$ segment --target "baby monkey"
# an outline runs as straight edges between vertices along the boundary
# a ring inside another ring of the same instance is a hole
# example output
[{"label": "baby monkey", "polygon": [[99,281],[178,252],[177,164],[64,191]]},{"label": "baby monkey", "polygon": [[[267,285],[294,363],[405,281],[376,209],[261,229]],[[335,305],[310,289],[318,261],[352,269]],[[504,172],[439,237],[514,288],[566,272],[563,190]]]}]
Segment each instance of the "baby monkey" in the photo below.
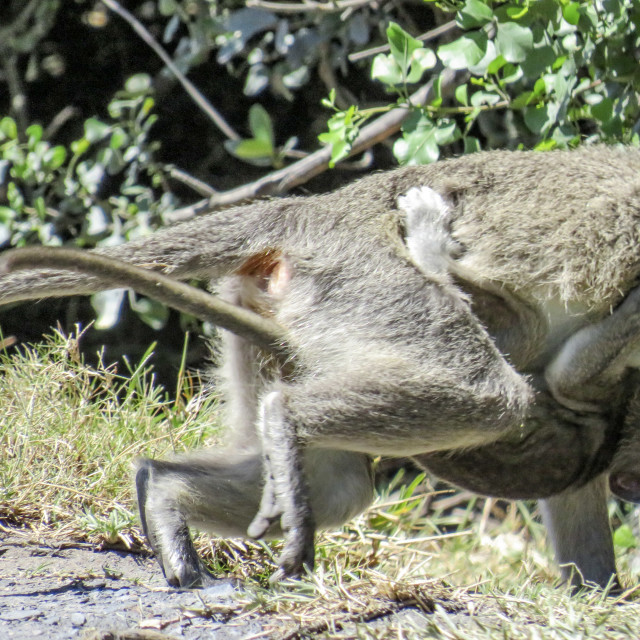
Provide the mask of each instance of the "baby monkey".
[{"label": "baby monkey", "polygon": [[[170,584],[195,587],[211,578],[196,554],[188,531],[191,526],[225,535],[285,536],[278,577],[295,575],[312,562],[314,528],[336,526],[363,510],[372,500],[371,456],[408,456],[447,480],[492,496],[545,499],[543,511],[560,563],[577,566],[575,581],[606,585],[616,574],[606,507],[606,479],[626,500],[640,498],[635,348],[640,338],[640,293],[634,289],[640,271],[639,220],[640,152],[599,146],[547,153],[492,152],[371,175],[332,194],[266,201],[213,213],[123,245],[99,250],[98,254],[167,273],[175,279],[206,278],[226,301],[274,321],[287,339],[286,357],[276,356],[244,337],[223,330],[219,385],[225,394],[230,443],[226,449],[194,452],[165,461],[140,461],[136,479],[142,523]],[[0,277],[0,302],[92,292],[114,285],[113,278],[37,269]]]}]

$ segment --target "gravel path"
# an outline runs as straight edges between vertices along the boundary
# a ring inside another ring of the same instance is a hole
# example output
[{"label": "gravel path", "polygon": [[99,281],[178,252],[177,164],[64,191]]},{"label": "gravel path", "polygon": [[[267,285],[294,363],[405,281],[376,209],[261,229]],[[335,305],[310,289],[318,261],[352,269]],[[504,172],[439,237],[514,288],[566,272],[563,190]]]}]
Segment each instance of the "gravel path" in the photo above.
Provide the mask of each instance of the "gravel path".
[{"label": "gravel path", "polygon": [[73,638],[96,640],[152,640],[156,638],[182,638],[189,640],[216,638],[229,639],[270,636],[263,631],[268,619],[237,618],[233,612],[238,608],[233,597],[237,590],[230,581],[222,580],[209,589],[195,591],[168,589],[153,558],[113,551],[97,551],[89,545],[51,545],[44,543],[28,543],[25,538],[6,536],[0,543],[0,638],[22,640],[41,638],[48,640],[65,640]]}]

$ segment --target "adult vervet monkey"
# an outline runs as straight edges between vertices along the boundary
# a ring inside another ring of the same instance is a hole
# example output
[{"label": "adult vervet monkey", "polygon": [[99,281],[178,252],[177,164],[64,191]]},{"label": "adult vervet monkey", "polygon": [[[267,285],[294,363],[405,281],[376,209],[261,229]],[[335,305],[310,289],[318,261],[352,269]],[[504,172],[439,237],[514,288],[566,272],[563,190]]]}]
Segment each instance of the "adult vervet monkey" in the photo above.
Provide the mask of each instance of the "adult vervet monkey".
[{"label": "adult vervet monkey", "polygon": [[[575,562],[584,580],[605,584],[615,573],[602,473],[613,467],[612,484],[629,498],[639,497],[637,457],[633,448],[635,404],[635,385],[627,373],[638,333],[635,294],[610,315],[636,283],[640,269],[638,237],[640,154],[634,150],[597,147],[548,154],[495,152],[369,176],[333,194],[261,202],[212,214],[99,253],[163,271],[181,279],[200,277],[218,281],[223,298],[271,318],[284,327],[293,355],[284,371],[243,339],[225,333],[221,373],[233,437],[229,450],[196,452],[171,461],[142,461],[136,478],[143,524],[169,582],[189,587],[208,579],[188,535],[189,524],[224,535],[286,535],[280,575],[294,574],[312,560],[314,526],[336,526],[364,508],[372,498],[370,455],[409,456],[462,485],[507,497],[548,497],[546,513],[560,562]],[[113,281],[62,272],[27,271],[0,279],[0,302],[91,292],[113,285]],[[414,187],[428,187],[446,203],[436,247],[413,242],[410,208],[398,206]]]}]

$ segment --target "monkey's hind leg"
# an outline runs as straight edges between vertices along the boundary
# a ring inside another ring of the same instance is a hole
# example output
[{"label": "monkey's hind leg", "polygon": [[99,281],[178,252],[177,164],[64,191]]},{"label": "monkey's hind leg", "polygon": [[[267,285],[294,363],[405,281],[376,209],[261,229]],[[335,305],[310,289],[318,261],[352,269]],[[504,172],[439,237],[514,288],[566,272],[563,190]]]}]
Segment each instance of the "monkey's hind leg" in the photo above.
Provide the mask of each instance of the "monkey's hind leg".
[{"label": "monkey's hind leg", "polygon": [[287,577],[295,577],[301,574],[305,568],[312,571],[314,561],[314,547],[315,521],[310,502],[310,495],[302,465],[302,452],[293,426],[284,420],[281,393],[274,391],[267,395],[262,404],[262,414],[260,424],[265,459],[265,484],[259,510],[248,529],[249,536],[258,538],[263,536],[274,522],[279,520],[285,536],[284,550],[279,560],[279,570],[271,577],[274,582]]},{"label": "monkey's hind leg", "polygon": [[195,492],[198,483],[193,481],[196,476],[200,476],[204,485],[212,479],[206,477],[204,468],[199,470],[182,462],[172,462],[144,459],[139,461],[136,476],[136,487],[139,511],[143,530],[167,581],[170,586],[189,588],[205,586],[213,581],[213,577],[197,554],[189,530],[189,509],[185,508],[191,497],[197,500]]},{"label": "monkey's hind leg", "polygon": [[640,367],[640,287],[636,287],[610,315],[598,323],[590,325],[576,332],[563,344],[554,360],[545,369],[545,378],[552,393],[559,403],[577,411],[589,411],[598,410],[603,400],[607,402],[611,394],[611,389],[617,385],[630,367],[635,368]]},{"label": "monkey's hind leg", "polygon": [[300,462],[301,451],[312,452],[319,448],[374,455],[407,456],[433,451],[461,448],[495,441],[504,431],[520,423],[531,396],[527,385],[505,365],[496,368],[504,374],[472,386],[460,378],[454,379],[447,370],[421,370],[421,363],[395,357],[392,364],[388,360],[382,376],[377,354],[339,372],[311,377],[301,382],[283,383],[278,390],[268,394],[263,401],[262,433],[266,471],[266,478],[261,505],[249,529],[251,535],[261,536],[279,519],[285,535],[285,544],[277,577],[296,575],[312,565],[315,506],[309,499],[309,491]]},{"label": "monkey's hind leg", "polygon": [[[136,481],[140,514],[145,532],[168,582],[174,586],[191,587],[206,585],[213,578],[196,553],[189,532],[190,526],[225,537],[246,537],[248,528],[258,512],[264,481],[263,455],[260,451],[248,452],[227,449],[223,450],[206,450],[182,455],[171,461],[143,460],[139,462]],[[308,494],[315,519],[319,526],[328,527],[338,526],[358,514],[371,503],[373,496],[373,482],[369,456],[356,453],[316,449],[304,452],[302,475],[307,478]],[[268,537],[280,537],[283,532],[278,518],[269,528]],[[304,559],[313,558],[312,539],[303,552]]]}]

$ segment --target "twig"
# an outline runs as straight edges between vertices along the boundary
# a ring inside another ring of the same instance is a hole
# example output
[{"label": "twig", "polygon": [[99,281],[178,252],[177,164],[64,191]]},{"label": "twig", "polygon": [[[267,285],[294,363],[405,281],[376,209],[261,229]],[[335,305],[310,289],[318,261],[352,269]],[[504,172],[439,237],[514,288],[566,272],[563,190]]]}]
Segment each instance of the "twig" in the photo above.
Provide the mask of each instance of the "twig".
[{"label": "twig", "polygon": [[222,116],[207,100],[202,94],[177,67],[171,58],[144,26],[130,12],[125,9],[115,0],[101,0],[105,5],[124,19],[142,39],[162,60],[174,75],[194,101],[202,110],[227,137],[232,140],[239,140],[240,136],[225,120]]},{"label": "twig", "polygon": [[44,132],[44,139],[49,140],[55,137],[61,128],[70,120],[79,114],[79,110],[75,107],[69,105],[64,107],[61,111],[56,114],[47,126]]},{"label": "twig", "polygon": [[344,171],[362,171],[371,167],[373,163],[374,155],[370,149],[364,152],[360,158],[352,161],[344,161],[340,163],[340,169]]},{"label": "twig", "polygon": [[0,29],[0,44],[5,45],[9,42],[11,37],[18,31],[27,27],[29,21],[35,12],[38,6],[39,0],[31,0],[22,10],[14,20],[6,27]]},{"label": "twig", "polygon": [[130,288],[180,311],[229,330],[274,354],[281,364],[290,361],[291,353],[285,330],[277,323],[248,310],[229,303],[217,297],[158,272],[135,266],[129,263],[86,251],[45,247],[9,250],[0,257],[0,273],[4,274],[23,269],[54,269],[69,270],[99,277],[102,282],[110,286]]},{"label": "twig", "polygon": [[23,139],[29,122],[28,111],[27,98],[22,81],[18,72],[17,55],[12,53],[3,58],[3,65],[10,95],[10,106],[15,116],[18,126],[19,137]]},{"label": "twig", "polygon": [[247,0],[246,5],[248,7],[260,8],[271,11],[283,14],[288,14],[306,12],[315,12],[336,13],[341,12],[347,9],[359,8],[359,7],[372,4],[369,0],[339,0],[324,2],[319,2],[312,0],[305,0],[301,3],[286,3],[267,0]]},{"label": "twig", "polygon": [[[417,36],[418,40],[425,42],[432,40],[451,31],[457,27],[456,21],[452,20],[421,35]],[[383,45],[347,55],[350,62],[354,62],[371,56],[380,53],[388,52],[390,49],[389,45]]]},{"label": "twig", "polygon": [[[214,209],[263,196],[280,195],[305,182],[328,169],[331,156],[331,147],[324,147],[296,163],[267,175],[254,182],[231,190],[218,193],[207,201],[201,201],[191,206],[165,215],[167,222],[177,222]],[[399,107],[384,114],[371,123],[362,128],[351,149],[350,156],[359,154],[398,131],[410,112],[407,108]],[[409,97],[412,104],[421,104],[427,101],[432,91],[433,79]],[[446,69],[442,77],[441,89],[444,91],[455,83],[456,72]]]},{"label": "twig", "polygon": [[183,170],[168,164],[166,168],[170,177],[196,191],[200,196],[211,197],[218,193],[213,187],[189,174]]}]

